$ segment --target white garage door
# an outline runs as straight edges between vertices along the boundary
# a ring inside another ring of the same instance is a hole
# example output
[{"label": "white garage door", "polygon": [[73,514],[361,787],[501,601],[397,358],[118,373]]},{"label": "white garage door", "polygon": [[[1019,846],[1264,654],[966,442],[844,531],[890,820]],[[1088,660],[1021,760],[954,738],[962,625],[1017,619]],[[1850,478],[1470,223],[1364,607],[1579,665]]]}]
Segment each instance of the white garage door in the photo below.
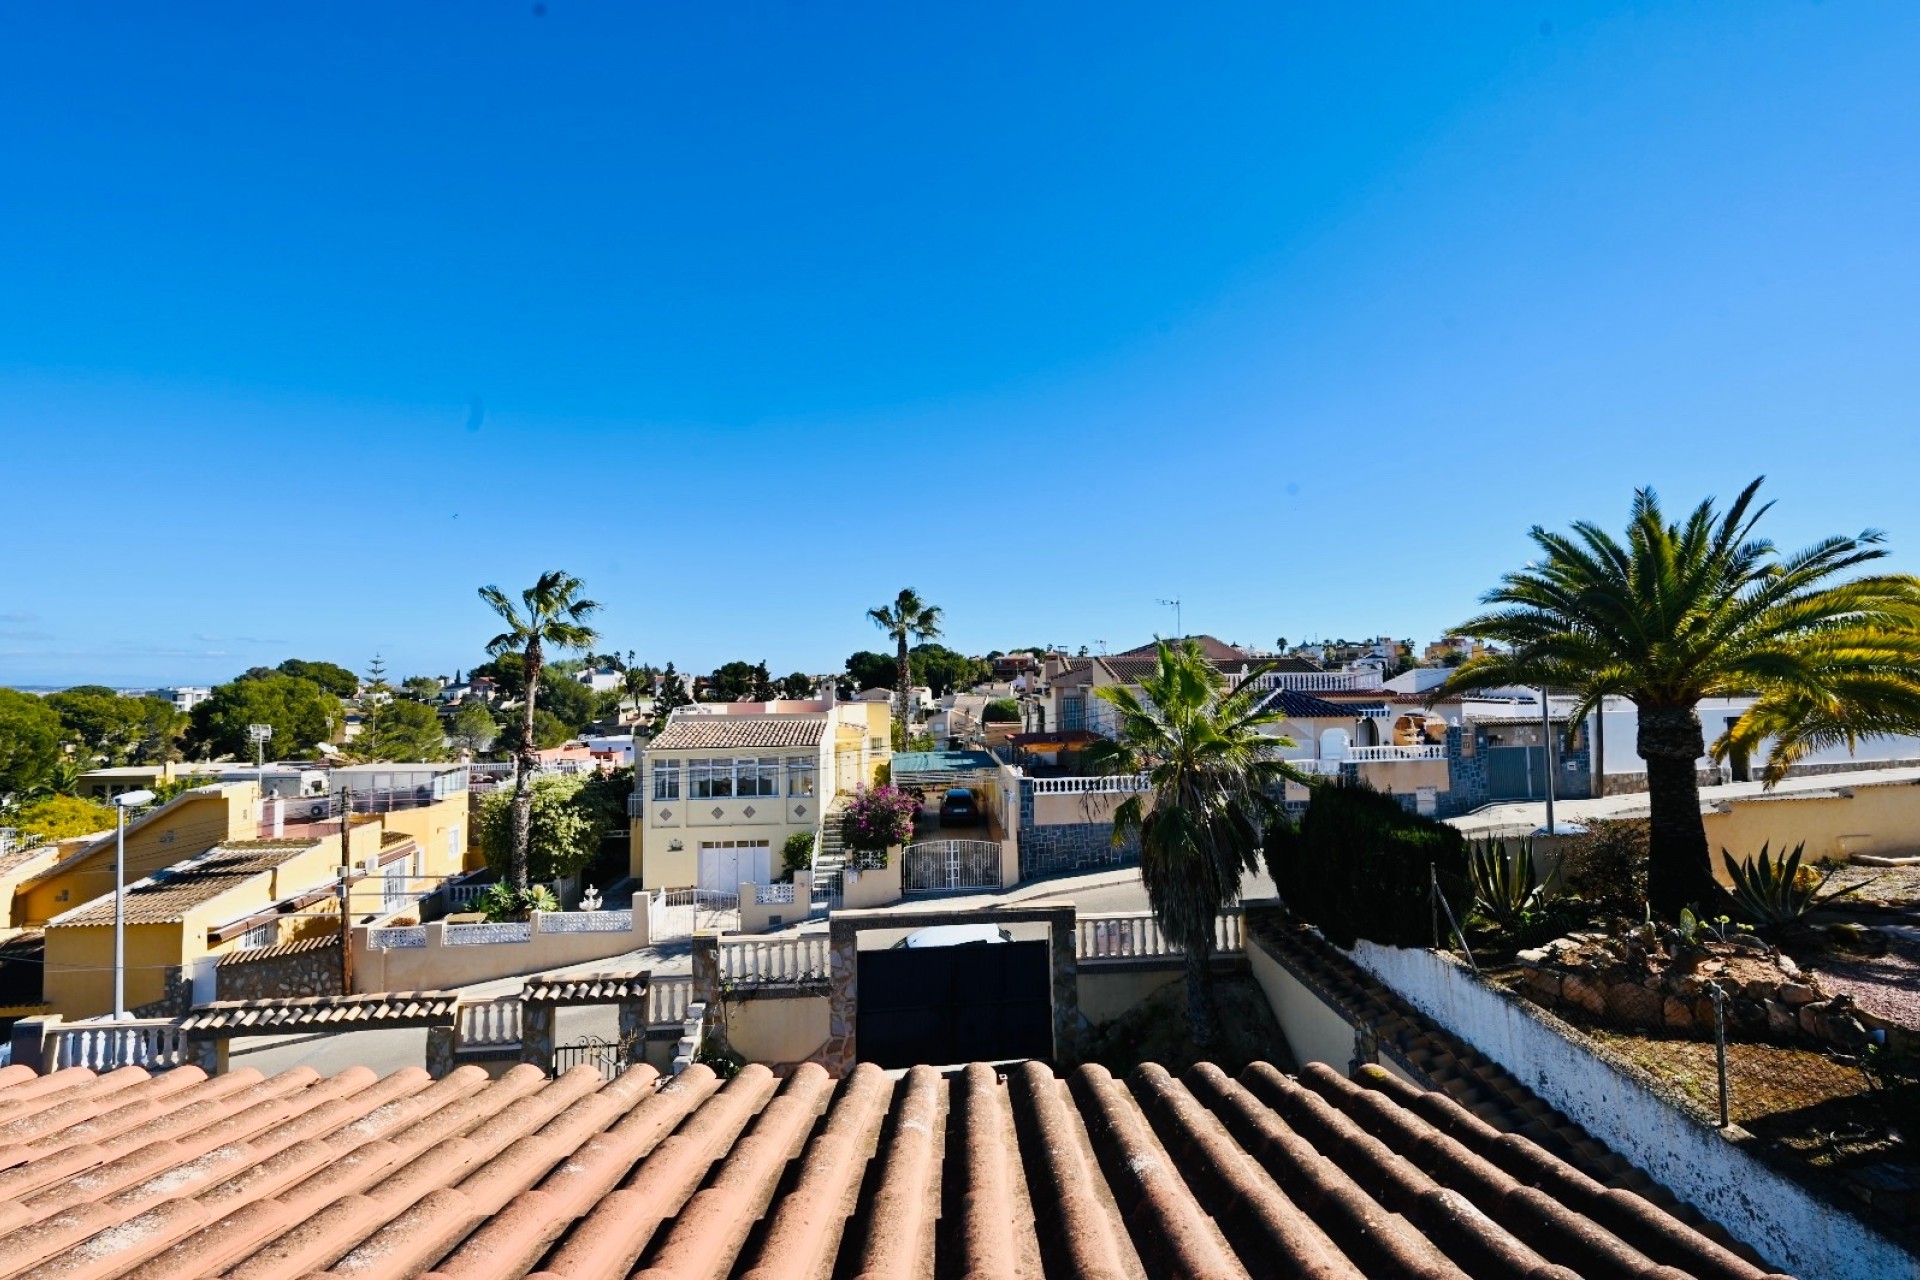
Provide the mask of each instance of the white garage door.
[{"label": "white garage door", "polygon": [[700,842],[696,885],[701,890],[736,895],[742,882],[765,884],[770,881],[770,843],[766,840]]}]

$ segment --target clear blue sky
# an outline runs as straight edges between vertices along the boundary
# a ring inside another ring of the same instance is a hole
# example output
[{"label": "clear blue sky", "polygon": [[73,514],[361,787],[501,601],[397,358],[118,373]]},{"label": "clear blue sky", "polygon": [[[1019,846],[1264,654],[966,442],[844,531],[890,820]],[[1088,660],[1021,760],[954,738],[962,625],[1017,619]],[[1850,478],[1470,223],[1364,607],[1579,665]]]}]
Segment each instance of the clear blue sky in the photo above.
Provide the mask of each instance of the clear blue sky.
[{"label": "clear blue sky", "polygon": [[471,665],[491,628],[473,589],[565,566],[606,602],[607,645],[701,671],[732,657],[821,670],[881,641],[861,612],[909,583],[946,608],[955,647],[1137,642],[1173,624],[1156,597],[1181,596],[1187,629],[1254,643],[1319,634],[1427,636],[1466,615],[1500,571],[1526,559],[1529,523],[1622,518],[1633,486],[1652,482],[1675,506],[1769,473],[1781,542],[1884,526],[1904,568],[1920,568],[1920,75],[1920,7],[1897,3],[1170,6],[604,5],[6,5],[0,25],[0,683],[209,681],[293,654],[361,666],[378,649],[398,675]]}]

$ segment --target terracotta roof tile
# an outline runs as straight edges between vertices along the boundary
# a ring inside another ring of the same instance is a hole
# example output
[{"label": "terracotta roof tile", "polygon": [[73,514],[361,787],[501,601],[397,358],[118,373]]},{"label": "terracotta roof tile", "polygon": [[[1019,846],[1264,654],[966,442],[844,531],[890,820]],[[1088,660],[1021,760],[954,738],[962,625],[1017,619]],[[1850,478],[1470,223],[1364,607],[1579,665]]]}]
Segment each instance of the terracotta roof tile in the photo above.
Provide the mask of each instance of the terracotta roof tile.
[{"label": "terracotta roof tile", "polygon": [[552,1080],[524,1065],[493,1081],[469,1066],[434,1084],[415,1069],[377,1080],[363,1068],[324,1078],[305,1068],[266,1079],[249,1070],[209,1079],[196,1070],[1,1074],[0,1277],[407,1277],[471,1280],[739,1275],[756,1280],[829,1276],[1221,1276],[1286,1273],[1340,1280],[1371,1276],[1695,1276],[1748,1280],[1763,1273],[1645,1198],[1605,1185],[1516,1134],[1495,1129],[1452,1101],[1369,1066],[1353,1081],[1319,1066],[1292,1077],[1260,1064],[1234,1078],[1205,1064],[1177,1078],[1149,1064],[1120,1079],[1095,1066],[1061,1077],[1037,1062],[1003,1071],[977,1064],[947,1075],[922,1066],[896,1076],[865,1065],[841,1082],[808,1065],[781,1081],[757,1065],[722,1085],[705,1065],[662,1083],[652,1067],[636,1066],[609,1084],[585,1066]]},{"label": "terracotta roof tile", "polygon": [[[262,872],[273,869],[315,846],[316,840],[288,840],[231,841],[126,886],[126,923],[149,924],[179,922],[188,910],[214,898]],[[114,894],[110,892],[51,919],[51,927],[112,925],[114,921]]]},{"label": "terracotta roof tile", "polygon": [[813,746],[819,744],[825,734],[826,720],[820,716],[780,714],[739,715],[696,715],[678,715],[646,745],[648,751],[702,749],[750,749]]}]

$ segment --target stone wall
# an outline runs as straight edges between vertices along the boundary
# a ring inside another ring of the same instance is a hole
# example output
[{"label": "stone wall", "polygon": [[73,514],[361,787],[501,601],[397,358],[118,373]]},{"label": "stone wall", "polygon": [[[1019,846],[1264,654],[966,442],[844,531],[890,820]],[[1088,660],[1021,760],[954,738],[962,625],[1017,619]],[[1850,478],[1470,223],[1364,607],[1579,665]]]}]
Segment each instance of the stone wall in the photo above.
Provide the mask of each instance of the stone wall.
[{"label": "stone wall", "polygon": [[1113,843],[1112,821],[1041,825],[1035,821],[1035,796],[1030,780],[1021,780],[1018,842],[1021,879],[1026,879],[1064,872],[1131,865],[1139,860],[1138,842],[1132,839],[1117,848]]},{"label": "stone wall", "polygon": [[341,995],[341,968],[338,936],[326,936],[236,953],[222,959],[215,970],[215,998],[220,1001]]}]

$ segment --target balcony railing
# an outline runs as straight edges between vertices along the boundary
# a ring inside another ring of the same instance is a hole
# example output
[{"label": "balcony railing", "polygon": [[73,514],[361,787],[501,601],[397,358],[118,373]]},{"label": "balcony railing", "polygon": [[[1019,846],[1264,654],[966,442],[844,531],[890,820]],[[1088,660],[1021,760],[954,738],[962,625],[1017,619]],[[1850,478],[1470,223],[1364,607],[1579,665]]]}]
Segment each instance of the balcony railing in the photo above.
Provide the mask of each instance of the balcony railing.
[{"label": "balcony railing", "polygon": [[[1263,691],[1285,689],[1301,692],[1375,690],[1383,688],[1384,684],[1380,670],[1371,667],[1340,671],[1306,672],[1267,672],[1250,677],[1256,689]],[[1227,679],[1228,687],[1237,687],[1244,681],[1237,674],[1228,674]]]},{"label": "balcony railing", "polygon": [[186,1064],[190,1059],[185,1037],[177,1022],[170,1019],[76,1024],[54,1028],[46,1037],[45,1061],[49,1072],[68,1067],[84,1067],[101,1072],[131,1065],[157,1070]]},{"label": "balcony railing", "polygon": [[[1184,949],[1166,937],[1157,920],[1149,913],[1081,916],[1076,923],[1076,954],[1080,961],[1148,959],[1183,955]],[[1244,917],[1237,911],[1222,913],[1215,921],[1214,952],[1221,954],[1240,954],[1245,952]]]},{"label": "balcony railing", "polygon": [[1040,778],[1031,780],[1035,794],[1089,794],[1142,792],[1151,789],[1150,780],[1144,775],[1132,776],[1116,775],[1112,776],[1079,776]]},{"label": "balcony railing", "polygon": [[722,981],[738,984],[794,982],[828,978],[831,964],[829,939],[823,936],[763,940],[723,940],[718,951],[720,977]]},{"label": "balcony railing", "polygon": [[1348,760],[1353,763],[1372,763],[1426,760],[1441,760],[1446,758],[1446,748],[1439,744],[1420,744],[1353,747],[1349,751]]}]

